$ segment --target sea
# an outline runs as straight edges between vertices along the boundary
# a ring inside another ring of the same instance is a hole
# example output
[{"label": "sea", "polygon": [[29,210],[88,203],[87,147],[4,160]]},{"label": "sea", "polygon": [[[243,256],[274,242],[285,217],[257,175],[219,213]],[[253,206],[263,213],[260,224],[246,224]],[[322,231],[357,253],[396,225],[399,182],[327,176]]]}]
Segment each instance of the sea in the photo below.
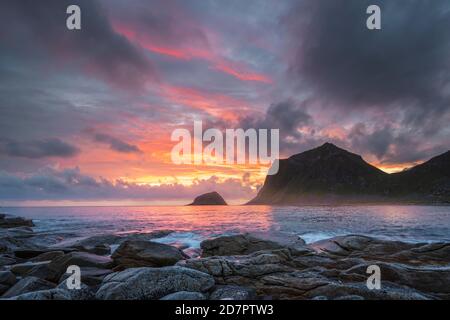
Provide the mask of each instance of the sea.
[{"label": "sea", "polygon": [[35,226],[34,231],[50,244],[104,234],[144,233],[161,230],[170,230],[174,232],[156,241],[197,250],[204,239],[223,235],[230,235],[247,232],[291,237],[296,236],[310,243],[336,236],[355,234],[366,235],[383,239],[411,242],[431,242],[450,241],[450,206],[386,205],[378,205],[368,206],[357,205],[353,206],[308,206],[300,207],[248,206],[192,206],[92,207],[17,207],[1,208],[2,212],[34,219]]}]

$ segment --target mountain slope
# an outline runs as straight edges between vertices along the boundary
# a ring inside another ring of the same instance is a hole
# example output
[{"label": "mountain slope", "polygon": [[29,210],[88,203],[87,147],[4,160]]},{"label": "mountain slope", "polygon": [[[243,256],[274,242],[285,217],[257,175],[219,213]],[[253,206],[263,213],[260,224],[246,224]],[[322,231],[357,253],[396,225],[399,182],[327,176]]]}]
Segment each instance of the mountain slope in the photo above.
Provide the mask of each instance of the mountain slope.
[{"label": "mountain slope", "polygon": [[[390,175],[364,161],[361,156],[354,154],[329,143],[325,144],[319,147],[290,157],[280,161],[279,172],[275,175],[266,177],[264,185],[258,194],[249,204],[292,204],[350,202],[365,202],[407,199],[437,201],[445,201],[445,195],[449,195],[450,167],[450,153],[439,156],[421,165],[404,172]],[[431,191],[440,195],[439,199],[434,196],[430,196]]]}]

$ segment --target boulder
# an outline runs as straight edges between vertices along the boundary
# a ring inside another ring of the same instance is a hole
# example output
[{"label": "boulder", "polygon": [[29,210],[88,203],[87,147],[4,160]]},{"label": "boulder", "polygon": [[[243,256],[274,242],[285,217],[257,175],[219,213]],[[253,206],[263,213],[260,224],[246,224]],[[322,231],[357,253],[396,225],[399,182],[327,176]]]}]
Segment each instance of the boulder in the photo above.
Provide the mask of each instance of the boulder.
[{"label": "boulder", "polygon": [[27,277],[22,279],[13,286],[5,293],[2,296],[2,298],[8,298],[20,295],[26,293],[37,291],[51,289],[55,287],[55,284],[35,277]]},{"label": "boulder", "polygon": [[211,288],[214,284],[214,280],[210,275],[194,270],[177,266],[169,266],[171,267],[153,268],[146,267],[129,269],[106,276],[100,288],[96,294],[96,299],[107,300],[136,300],[159,299],[171,293],[180,291],[205,292]]},{"label": "boulder", "polygon": [[366,260],[378,260],[388,262],[404,263],[414,265],[429,264],[446,265],[450,264],[450,243],[408,243],[397,241],[388,241],[360,235],[348,235],[333,238],[317,242],[309,245],[318,252],[322,252],[334,258],[343,257],[362,258]]},{"label": "boulder", "polygon": [[34,268],[38,266],[48,265],[51,262],[47,261],[43,261],[41,262],[27,262],[19,264],[16,264],[10,267],[11,272],[18,276],[24,276]]},{"label": "boulder", "polygon": [[65,254],[64,251],[49,251],[40,254],[37,256],[29,260],[32,262],[53,261],[56,258],[63,256]]},{"label": "boulder", "polygon": [[72,252],[54,259],[48,266],[49,270],[48,271],[49,273],[46,279],[53,282],[58,282],[63,274],[67,272],[67,267],[71,265],[75,265],[80,267],[93,267],[103,269],[109,269],[113,264],[113,260],[109,257],[96,255],[88,253],[82,252]]},{"label": "boulder", "polygon": [[28,219],[5,214],[1,214],[0,217],[0,228],[12,228],[25,226],[28,227],[33,227],[34,225],[32,221]]},{"label": "boulder", "polygon": [[10,265],[12,265],[16,263],[16,259],[13,258],[9,256],[5,255],[0,255],[0,267]]},{"label": "boulder", "polygon": [[212,300],[252,300],[256,298],[256,293],[254,289],[239,286],[228,285],[224,286],[219,286],[211,293],[210,298]]},{"label": "boulder", "polygon": [[12,272],[8,271],[0,271],[0,284],[6,285],[10,285],[11,286],[15,284],[17,280],[16,281],[16,277]]},{"label": "boulder", "polygon": [[168,295],[161,298],[160,300],[205,300],[206,296],[203,294],[198,292],[180,291]]},{"label": "boulder", "polygon": [[168,245],[154,242],[137,240],[127,240],[121,244],[113,254],[112,257],[116,265],[123,269],[137,267],[156,267],[169,266],[173,265],[186,257],[181,250]]},{"label": "boulder", "polygon": [[215,192],[209,192],[211,193],[206,193],[199,196],[195,198],[193,202],[189,205],[193,206],[204,205],[227,205],[227,204],[223,198],[219,193]]},{"label": "boulder", "polygon": [[26,293],[21,294],[10,298],[7,300],[72,300],[72,298],[69,291],[68,290],[58,289],[50,289],[48,290],[42,290]]},{"label": "boulder", "polygon": [[0,271],[0,296],[3,294],[11,287],[17,282],[17,280],[15,276],[12,272],[8,271]]},{"label": "boulder", "polygon": [[[109,269],[102,269],[91,267],[82,267],[80,268],[81,276],[81,282],[89,286],[96,286],[102,283],[103,279],[108,275],[112,273],[113,271]],[[64,273],[61,278],[60,281],[60,285],[64,288],[66,288],[66,280],[70,275],[71,274]]]},{"label": "boulder", "polygon": [[263,250],[279,249],[284,248],[284,246],[274,241],[260,239],[248,234],[238,234],[240,235],[223,236],[212,239],[205,240],[200,244],[202,251],[202,257],[215,256],[242,255],[247,255],[251,253]]}]

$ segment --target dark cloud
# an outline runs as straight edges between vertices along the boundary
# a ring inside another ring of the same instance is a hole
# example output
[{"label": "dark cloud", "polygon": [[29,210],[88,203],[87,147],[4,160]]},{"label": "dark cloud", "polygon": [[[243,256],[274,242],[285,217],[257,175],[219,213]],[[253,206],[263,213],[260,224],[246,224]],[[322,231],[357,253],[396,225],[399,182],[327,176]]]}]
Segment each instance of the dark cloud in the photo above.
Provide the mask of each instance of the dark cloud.
[{"label": "dark cloud", "polygon": [[293,100],[287,100],[277,103],[271,104],[263,117],[258,119],[257,117],[246,118],[242,120],[242,125],[245,127],[275,129],[280,129],[284,136],[297,136],[298,132],[297,129],[302,127],[311,123],[312,118],[307,112],[307,102],[298,103]]},{"label": "dark cloud", "polygon": [[94,135],[94,140],[98,142],[105,143],[109,145],[110,149],[123,153],[141,153],[142,151],[136,146],[125,142],[119,139],[106,134],[102,134],[98,133]]},{"label": "dark cloud", "polygon": [[240,126],[246,129],[250,128],[261,129],[279,129],[280,139],[280,152],[289,154],[293,152],[298,154],[302,149],[302,145],[301,141],[305,138],[303,133],[299,130],[313,124],[313,119],[308,112],[308,107],[309,101],[298,102],[292,99],[288,99],[277,103],[271,104],[265,113],[261,116],[244,117],[240,122]]},{"label": "dark cloud", "polygon": [[78,148],[56,138],[49,138],[51,139],[27,141],[8,141],[0,142],[0,149],[3,155],[15,157],[20,157],[34,159],[49,157],[59,157],[66,158],[75,156],[79,152]]},{"label": "dark cloud", "polygon": [[[111,26],[102,6],[95,0],[48,0],[44,2],[29,0],[18,1],[10,0],[3,0],[0,5],[1,18],[0,25],[2,40],[0,46],[5,55],[34,61],[45,66],[46,70],[57,66],[75,73],[81,71],[88,75],[122,88],[133,89],[133,90],[141,88],[149,81],[156,79],[156,72],[150,61],[136,48],[123,37],[115,33]],[[81,30],[69,31],[66,27],[66,8],[74,3],[81,8],[82,23]]]},{"label": "dark cloud", "polygon": [[[316,0],[318,1],[300,1],[291,14],[283,19],[282,24],[289,30],[292,54],[293,58],[290,65],[291,74],[300,86],[308,86],[316,96],[334,107],[355,110],[368,107],[387,109],[398,107],[409,111],[403,119],[408,122],[423,122],[425,116],[436,117],[448,110],[450,99],[445,86],[449,84],[450,60],[450,3],[446,0],[435,0],[433,4],[420,0],[397,1],[373,0]],[[366,29],[366,8],[372,4],[380,5],[382,12],[382,30],[373,31]]]},{"label": "dark cloud", "polygon": [[[356,152],[374,156],[381,162],[398,163],[425,160],[448,148],[448,122],[450,118],[450,59],[450,3],[445,0],[433,0],[433,5],[421,0],[390,1],[386,0],[304,0],[294,2],[291,12],[280,19],[280,23],[287,32],[287,56],[289,61],[288,76],[291,82],[298,91],[312,99],[320,110],[314,116],[316,129],[325,128],[321,120],[324,115],[336,117],[336,124],[342,126],[354,126],[340,143]],[[373,31],[366,29],[367,7],[374,4],[381,7],[382,30]],[[308,140],[323,140],[317,136],[310,136]]]}]

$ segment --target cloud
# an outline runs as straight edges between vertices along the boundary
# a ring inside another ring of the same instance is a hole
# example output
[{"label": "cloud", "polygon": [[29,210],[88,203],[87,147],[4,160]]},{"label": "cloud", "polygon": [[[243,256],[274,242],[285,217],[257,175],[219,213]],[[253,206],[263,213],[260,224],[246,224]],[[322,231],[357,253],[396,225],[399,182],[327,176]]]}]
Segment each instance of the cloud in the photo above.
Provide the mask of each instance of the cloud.
[{"label": "cloud", "polygon": [[67,158],[72,157],[79,153],[79,149],[57,138],[52,138],[48,139],[17,142],[19,141],[8,141],[1,143],[0,141],[0,149],[4,155],[15,157],[20,157],[32,159],[36,159],[48,157],[56,157]]},{"label": "cloud", "polygon": [[[157,73],[152,63],[139,49],[135,47],[124,37],[114,32],[102,6],[95,0],[47,0],[44,5],[37,1],[26,0],[22,1],[6,0],[1,2],[0,9],[2,16],[0,23],[0,28],[10,32],[2,32],[2,41],[0,45],[6,54],[42,64],[46,70],[55,66],[71,71],[75,74],[81,70],[85,74],[106,82],[116,87],[129,90],[136,90],[144,87],[148,83],[157,79]],[[69,31],[66,27],[66,8],[73,3],[81,7],[81,30]],[[52,67],[48,65],[50,59]]]},{"label": "cloud", "polygon": [[127,199],[144,200],[169,200],[192,199],[200,194],[214,190],[218,191],[227,199],[237,199],[250,198],[255,195],[255,191],[248,185],[244,183],[239,179],[227,179],[221,182],[215,175],[208,179],[196,180],[189,187],[177,183],[154,186],[137,184],[120,180],[110,181],[103,178],[96,178],[83,174],[78,167],[61,170],[47,167],[33,174],[22,177],[0,171],[0,199],[5,201],[16,200],[123,200]]},{"label": "cloud", "polygon": [[288,154],[293,152],[298,154],[302,149],[302,145],[301,141],[305,138],[305,134],[301,130],[310,126],[313,125],[313,119],[308,112],[308,107],[309,101],[298,102],[293,99],[288,99],[280,102],[271,104],[265,113],[259,116],[247,116],[241,119],[240,124],[241,127],[246,129],[250,128],[259,129],[279,129],[280,139],[280,149],[281,153]]},{"label": "cloud", "polygon": [[[401,104],[403,108],[416,107],[429,112],[442,111],[450,100],[448,95],[443,90],[449,83],[450,64],[447,58],[450,53],[450,5],[448,1],[442,0],[434,1],[432,7],[420,0],[402,1],[336,0],[319,0],[317,1],[302,1],[283,22],[290,32],[293,46],[290,66],[292,74],[297,80],[299,85],[308,85],[323,99],[330,101],[337,107],[356,109],[366,107],[390,108],[395,104]],[[380,5],[382,12],[382,31],[373,31],[366,29],[366,8],[371,4]]]},{"label": "cloud", "polygon": [[125,142],[119,139],[109,135],[98,133],[94,135],[94,140],[98,142],[104,143],[109,145],[110,149],[114,150],[121,153],[141,153],[142,151],[136,146]]}]

